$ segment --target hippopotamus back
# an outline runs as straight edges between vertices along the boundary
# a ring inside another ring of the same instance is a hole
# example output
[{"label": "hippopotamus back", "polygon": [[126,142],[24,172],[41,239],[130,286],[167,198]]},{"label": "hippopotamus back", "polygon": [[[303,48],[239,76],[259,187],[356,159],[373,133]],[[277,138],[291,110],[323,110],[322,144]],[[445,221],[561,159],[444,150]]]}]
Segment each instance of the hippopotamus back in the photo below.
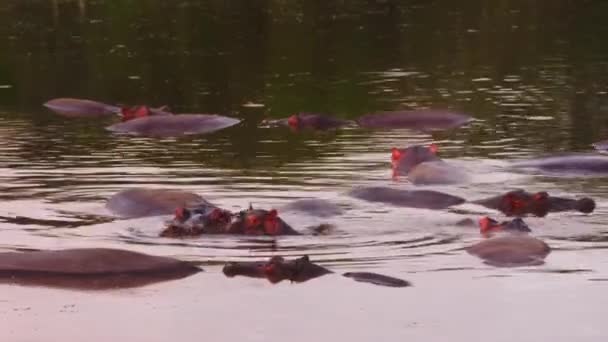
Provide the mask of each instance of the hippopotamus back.
[{"label": "hippopotamus back", "polygon": [[112,212],[120,216],[129,218],[172,214],[177,207],[189,207],[202,204],[212,205],[199,195],[192,193],[178,190],[168,189],[158,189],[132,188],[121,191],[113,196],[107,201],[106,206]]},{"label": "hippopotamus back", "polygon": [[416,185],[443,184],[454,184],[461,183],[467,180],[469,176],[463,171],[458,168],[447,163],[441,160],[437,160],[435,161],[423,162],[411,170],[407,175],[409,181]]}]

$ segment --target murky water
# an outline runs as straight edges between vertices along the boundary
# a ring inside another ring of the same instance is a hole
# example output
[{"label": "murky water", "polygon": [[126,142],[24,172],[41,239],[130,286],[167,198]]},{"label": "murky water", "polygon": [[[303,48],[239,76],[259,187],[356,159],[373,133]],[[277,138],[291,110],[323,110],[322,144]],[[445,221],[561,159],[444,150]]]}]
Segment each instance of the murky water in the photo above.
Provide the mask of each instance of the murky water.
[{"label": "murky water", "polygon": [[[310,1],[180,1],[7,1],[0,5],[0,163],[0,246],[1,250],[83,247],[117,247],[200,262],[207,272],[185,279],[137,289],[92,293],[1,285],[0,314],[10,327],[0,334],[11,340],[141,339],[220,340],[356,340],[414,338],[428,340],[513,340],[604,341],[608,333],[604,327],[608,273],[608,229],[608,179],[603,177],[558,178],[516,173],[507,167],[511,160],[562,151],[590,151],[590,143],[608,137],[608,23],[608,3],[601,1],[492,2],[364,1],[340,2]],[[480,239],[477,229],[455,226],[461,218],[500,214],[469,203],[443,211],[399,208],[350,198],[346,192],[356,185],[387,185],[411,189],[406,180],[391,181],[390,148],[435,141],[443,157],[474,175],[472,184],[427,187],[474,200],[518,188],[571,197],[590,196],[598,202],[594,214],[562,213],[526,220],[535,233],[554,249],[543,266],[508,269],[491,268],[461,249]],[[331,235],[266,238],[213,237],[178,241],[156,237],[166,217],[118,220],[104,209],[105,199],[120,190],[135,186],[191,190],[225,208],[279,207],[296,198],[323,198],[343,206],[345,215],[327,219],[292,213],[280,213],[297,230],[320,223],[334,223],[338,229]],[[116,137],[103,129],[113,120],[76,120],[57,117],[40,106],[49,98],[70,96],[116,103],[166,104],[178,112],[215,112],[244,119],[242,124],[210,135],[173,139]],[[335,132],[295,134],[283,129],[257,127],[264,117],[283,117],[298,111],[318,111],[350,119],[367,112],[432,106],[464,111],[476,118],[468,128],[425,134],[405,130],[381,131],[346,129]],[[272,285],[255,279],[225,278],[219,265],[227,261],[265,259],[272,255],[299,256],[304,254],[335,271],[374,271],[408,279],[415,287],[403,289],[380,288],[333,276],[302,283]]]}]

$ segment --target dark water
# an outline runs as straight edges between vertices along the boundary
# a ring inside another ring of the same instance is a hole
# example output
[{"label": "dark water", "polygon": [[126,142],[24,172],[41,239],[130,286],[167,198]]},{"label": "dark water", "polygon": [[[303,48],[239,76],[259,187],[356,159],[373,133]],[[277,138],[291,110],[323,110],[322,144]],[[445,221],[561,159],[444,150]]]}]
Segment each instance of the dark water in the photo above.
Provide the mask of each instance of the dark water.
[{"label": "dark water", "polygon": [[[26,338],[46,336],[75,340],[92,334],[102,340],[120,338],[116,328],[107,330],[89,322],[101,320],[134,336],[165,340],[178,331],[183,341],[201,336],[192,317],[204,317],[206,332],[217,339],[351,339],[410,337],[441,341],[444,334],[458,340],[506,340],[517,330],[521,340],[603,341],[608,334],[603,328],[608,249],[608,180],[602,177],[568,178],[543,177],[514,173],[505,167],[509,160],[562,151],[588,151],[592,142],[608,138],[608,1],[141,1],[26,1],[0,3],[0,242],[3,250],[23,248],[116,247],[200,261],[208,272],[185,280],[120,294],[86,294],[2,286],[7,295],[0,297],[0,313],[12,324],[5,336]],[[492,269],[461,250],[480,238],[476,230],[453,225],[462,218],[499,214],[470,204],[443,211],[413,210],[362,202],[345,195],[354,185],[388,185],[412,188],[405,180],[396,184],[390,179],[389,148],[434,141],[444,157],[474,174],[473,183],[432,188],[471,199],[494,195],[516,187],[574,197],[586,195],[595,198],[599,206],[591,216],[567,213],[526,220],[536,234],[554,249],[543,266],[517,269]],[[296,198],[324,198],[344,207],[345,215],[327,220],[288,212],[281,215],[296,228],[327,222],[337,225],[337,232],[331,236],[281,238],[275,243],[265,239],[215,238],[179,241],[156,238],[164,217],[115,221],[103,207],[106,197],[130,186],[168,187],[194,191],[231,210],[248,206],[279,207]],[[210,135],[164,140],[114,136],[103,129],[113,120],[69,120],[51,114],[40,104],[54,97],[83,97],[111,103],[167,104],[176,112],[218,113],[243,119],[242,124]],[[352,129],[329,133],[295,134],[286,130],[257,127],[261,119],[303,111],[322,112],[349,119],[373,111],[427,107],[447,108],[469,113],[476,120],[467,128],[429,134],[401,130],[374,132]],[[261,259],[273,255],[307,255],[326,266],[339,271],[377,271],[411,280],[415,287],[395,292],[337,279],[273,286],[256,281],[224,278],[217,265],[229,260]],[[246,315],[257,328],[238,332],[225,325],[237,315]],[[148,318],[146,322],[121,323],[127,314]],[[315,329],[301,331],[302,320]]]}]

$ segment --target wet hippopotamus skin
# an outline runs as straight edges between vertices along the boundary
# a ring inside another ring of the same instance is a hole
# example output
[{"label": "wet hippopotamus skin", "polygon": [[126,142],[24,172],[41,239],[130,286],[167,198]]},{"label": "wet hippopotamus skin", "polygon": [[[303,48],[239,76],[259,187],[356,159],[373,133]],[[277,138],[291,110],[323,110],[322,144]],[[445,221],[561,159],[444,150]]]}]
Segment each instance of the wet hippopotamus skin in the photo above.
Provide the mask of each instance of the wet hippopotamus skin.
[{"label": "wet hippopotamus skin", "polygon": [[[235,262],[227,263],[223,269],[223,273],[228,277],[243,276],[255,278],[265,278],[270,282],[274,284],[286,280],[297,283],[303,282],[329,274],[334,273],[328,269],[313,263],[307,255],[291,260],[286,260],[280,256],[275,256],[271,258],[266,262]],[[404,280],[388,276],[370,272],[347,272],[342,275],[360,282],[369,283],[382,286],[397,287],[405,287],[412,285]]]},{"label": "wet hippopotamus skin", "polygon": [[315,264],[311,262],[308,256],[304,256],[300,258],[288,261],[278,255],[265,262],[236,262],[226,264],[223,269],[223,273],[230,278],[238,275],[259,278],[266,278],[272,283],[277,283],[286,280],[297,283],[307,281],[333,272],[321,266]]},{"label": "wet hippopotamus skin", "polygon": [[66,98],[58,98],[47,101],[43,106],[60,115],[68,117],[99,117],[117,115],[120,111],[120,107],[96,101],[84,99]]},{"label": "wet hippopotamus skin", "polygon": [[73,249],[21,252],[10,252],[0,253],[0,282],[24,285],[45,286],[91,290],[96,290],[116,288],[137,287],[157,282],[183,278],[201,271],[201,269],[191,263],[168,257],[154,256],[131,251],[107,248],[80,248]]},{"label": "wet hippopotamus skin", "polygon": [[386,187],[362,187],[351,190],[348,194],[356,198],[372,202],[378,202],[385,203],[397,206],[414,208],[435,209],[443,209],[464,203],[465,199],[459,197],[436,191],[428,190],[403,190]]},{"label": "wet hippopotamus skin", "polygon": [[320,199],[301,199],[293,201],[280,208],[281,211],[286,212],[298,212],[308,214],[317,217],[321,217],[325,218],[343,214],[344,210],[337,205],[333,203],[326,200]]},{"label": "wet hippopotamus skin", "polygon": [[438,147],[434,144],[428,146],[414,145],[402,149],[392,148],[391,160],[394,177],[403,176],[407,176],[408,180],[416,185],[439,184],[452,184],[461,183],[467,181],[469,177],[465,172],[445,162],[437,156]]},{"label": "wet hippopotamus skin", "polygon": [[308,129],[317,130],[330,130],[354,124],[354,122],[326,115],[311,113],[297,113],[287,118],[274,120],[264,120],[263,123],[273,126],[287,126],[295,131]]},{"label": "wet hippopotamus skin", "polygon": [[519,161],[512,164],[512,168],[523,169],[532,169],[547,172],[551,174],[572,175],[595,175],[608,173],[608,156],[593,154],[566,154],[533,159],[526,161]]},{"label": "wet hippopotamus skin", "polygon": [[455,128],[466,124],[471,121],[471,117],[467,115],[448,111],[422,109],[424,110],[397,111],[374,113],[365,115],[358,118],[357,122],[360,127],[378,129],[404,128],[425,131],[439,130]]},{"label": "wet hippopotamus skin", "polygon": [[275,209],[267,210],[250,208],[237,213],[232,213],[214,206],[208,203],[190,209],[186,208],[178,208],[174,219],[168,222],[167,226],[160,234],[160,236],[167,237],[193,237],[208,234],[255,235],[279,236],[282,235],[302,235],[282,220]]},{"label": "wet hippopotamus skin", "polygon": [[552,249],[543,241],[525,234],[511,234],[509,235],[501,236],[490,238],[470,246],[465,250],[470,254],[479,257],[487,264],[500,267],[510,267],[539,265],[543,264],[546,257]]},{"label": "wet hippopotamus skin", "polygon": [[106,127],[107,130],[114,133],[142,136],[155,137],[172,137],[197,134],[204,134],[213,132],[233,126],[239,123],[241,120],[234,118],[213,114],[177,114],[173,115],[157,115],[137,117],[133,119]]},{"label": "wet hippopotamus skin", "polygon": [[166,106],[158,108],[151,108],[147,106],[121,107],[87,99],[65,98],[58,98],[47,101],[43,106],[60,115],[68,117],[98,117],[118,115],[122,116],[123,121],[142,116],[157,115],[173,115],[168,111]]},{"label": "wet hippopotamus skin", "polygon": [[498,221],[493,219],[486,216],[479,219],[478,224],[479,222],[480,232],[484,235],[488,235],[492,233],[500,232],[521,233],[528,233],[532,231],[527,224],[520,218],[516,218],[509,221],[498,222]]},{"label": "wet hippopotamus skin", "polygon": [[484,199],[478,200],[472,202],[491,209],[495,209],[500,211],[507,216],[524,216],[529,214],[541,217],[545,216],[550,212],[559,212],[572,210],[576,210],[585,213],[591,213],[595,208],[595,200],[586,197],[578,200],[566,198],[550,196],[547,192],[530,193],[520,189],[517,189],[504,194]]},{"label": "wet hippopotamus skin", "polygon": [[196,194],[179,190],[169,189],[129,188],[121,191],[110,197],[106,203],[106,208],[115,214],[125,218],[133,218],[151,216],[169,215],[174,213],[175,209],[181,207],[190,207],[200,205],[212,205],[200,196]]}]

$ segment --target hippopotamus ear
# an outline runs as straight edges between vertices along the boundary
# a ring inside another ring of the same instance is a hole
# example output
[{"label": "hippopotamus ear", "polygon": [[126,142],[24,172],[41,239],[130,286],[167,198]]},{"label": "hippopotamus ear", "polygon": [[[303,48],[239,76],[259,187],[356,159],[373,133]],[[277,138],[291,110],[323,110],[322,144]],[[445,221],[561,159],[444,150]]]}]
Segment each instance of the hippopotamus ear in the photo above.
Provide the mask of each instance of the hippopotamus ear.
[{"label": "hippopotamus ear", "polygon": [[189,210],[183,207],[179,207],[175,209],[175,217],[177,220],[182,221],[182,222],[186,220],[190,217],[190,213]]},{"label": "hippopotamus ear", "polygon": [[547,192],[543,191],[542,192],[538,192],[533,195],[533,199],[536,200],[544,200],[548,198],[549,196],[549,194]]},{"label": "hippopotamus ear", "polygon": [[299,118],[297,114],[294,114],[290,116],[287,121],[288,125],[292,127],[297,127],[299,124]]},{"label": "hippopotamus ear", "polygon": [[494,225],[498,222],[486,216],[483,217],[478,220],[478,221],[480,228],[480,232],[483,233],[484,233],[490,230],[492,227]]},{"label": "hippopotamus ear", "polygon": [[429,149],[433,154],[437,154],[438,150],[438,146],[434,143],[431,143],[428,148],[429,148]]},{"label": "hippopotamus ear", "polygon": [[400,159],[402,154],[400,150],[398,148],[394,147],[391,149],[392,155],[392,160],[398,160]]}]

